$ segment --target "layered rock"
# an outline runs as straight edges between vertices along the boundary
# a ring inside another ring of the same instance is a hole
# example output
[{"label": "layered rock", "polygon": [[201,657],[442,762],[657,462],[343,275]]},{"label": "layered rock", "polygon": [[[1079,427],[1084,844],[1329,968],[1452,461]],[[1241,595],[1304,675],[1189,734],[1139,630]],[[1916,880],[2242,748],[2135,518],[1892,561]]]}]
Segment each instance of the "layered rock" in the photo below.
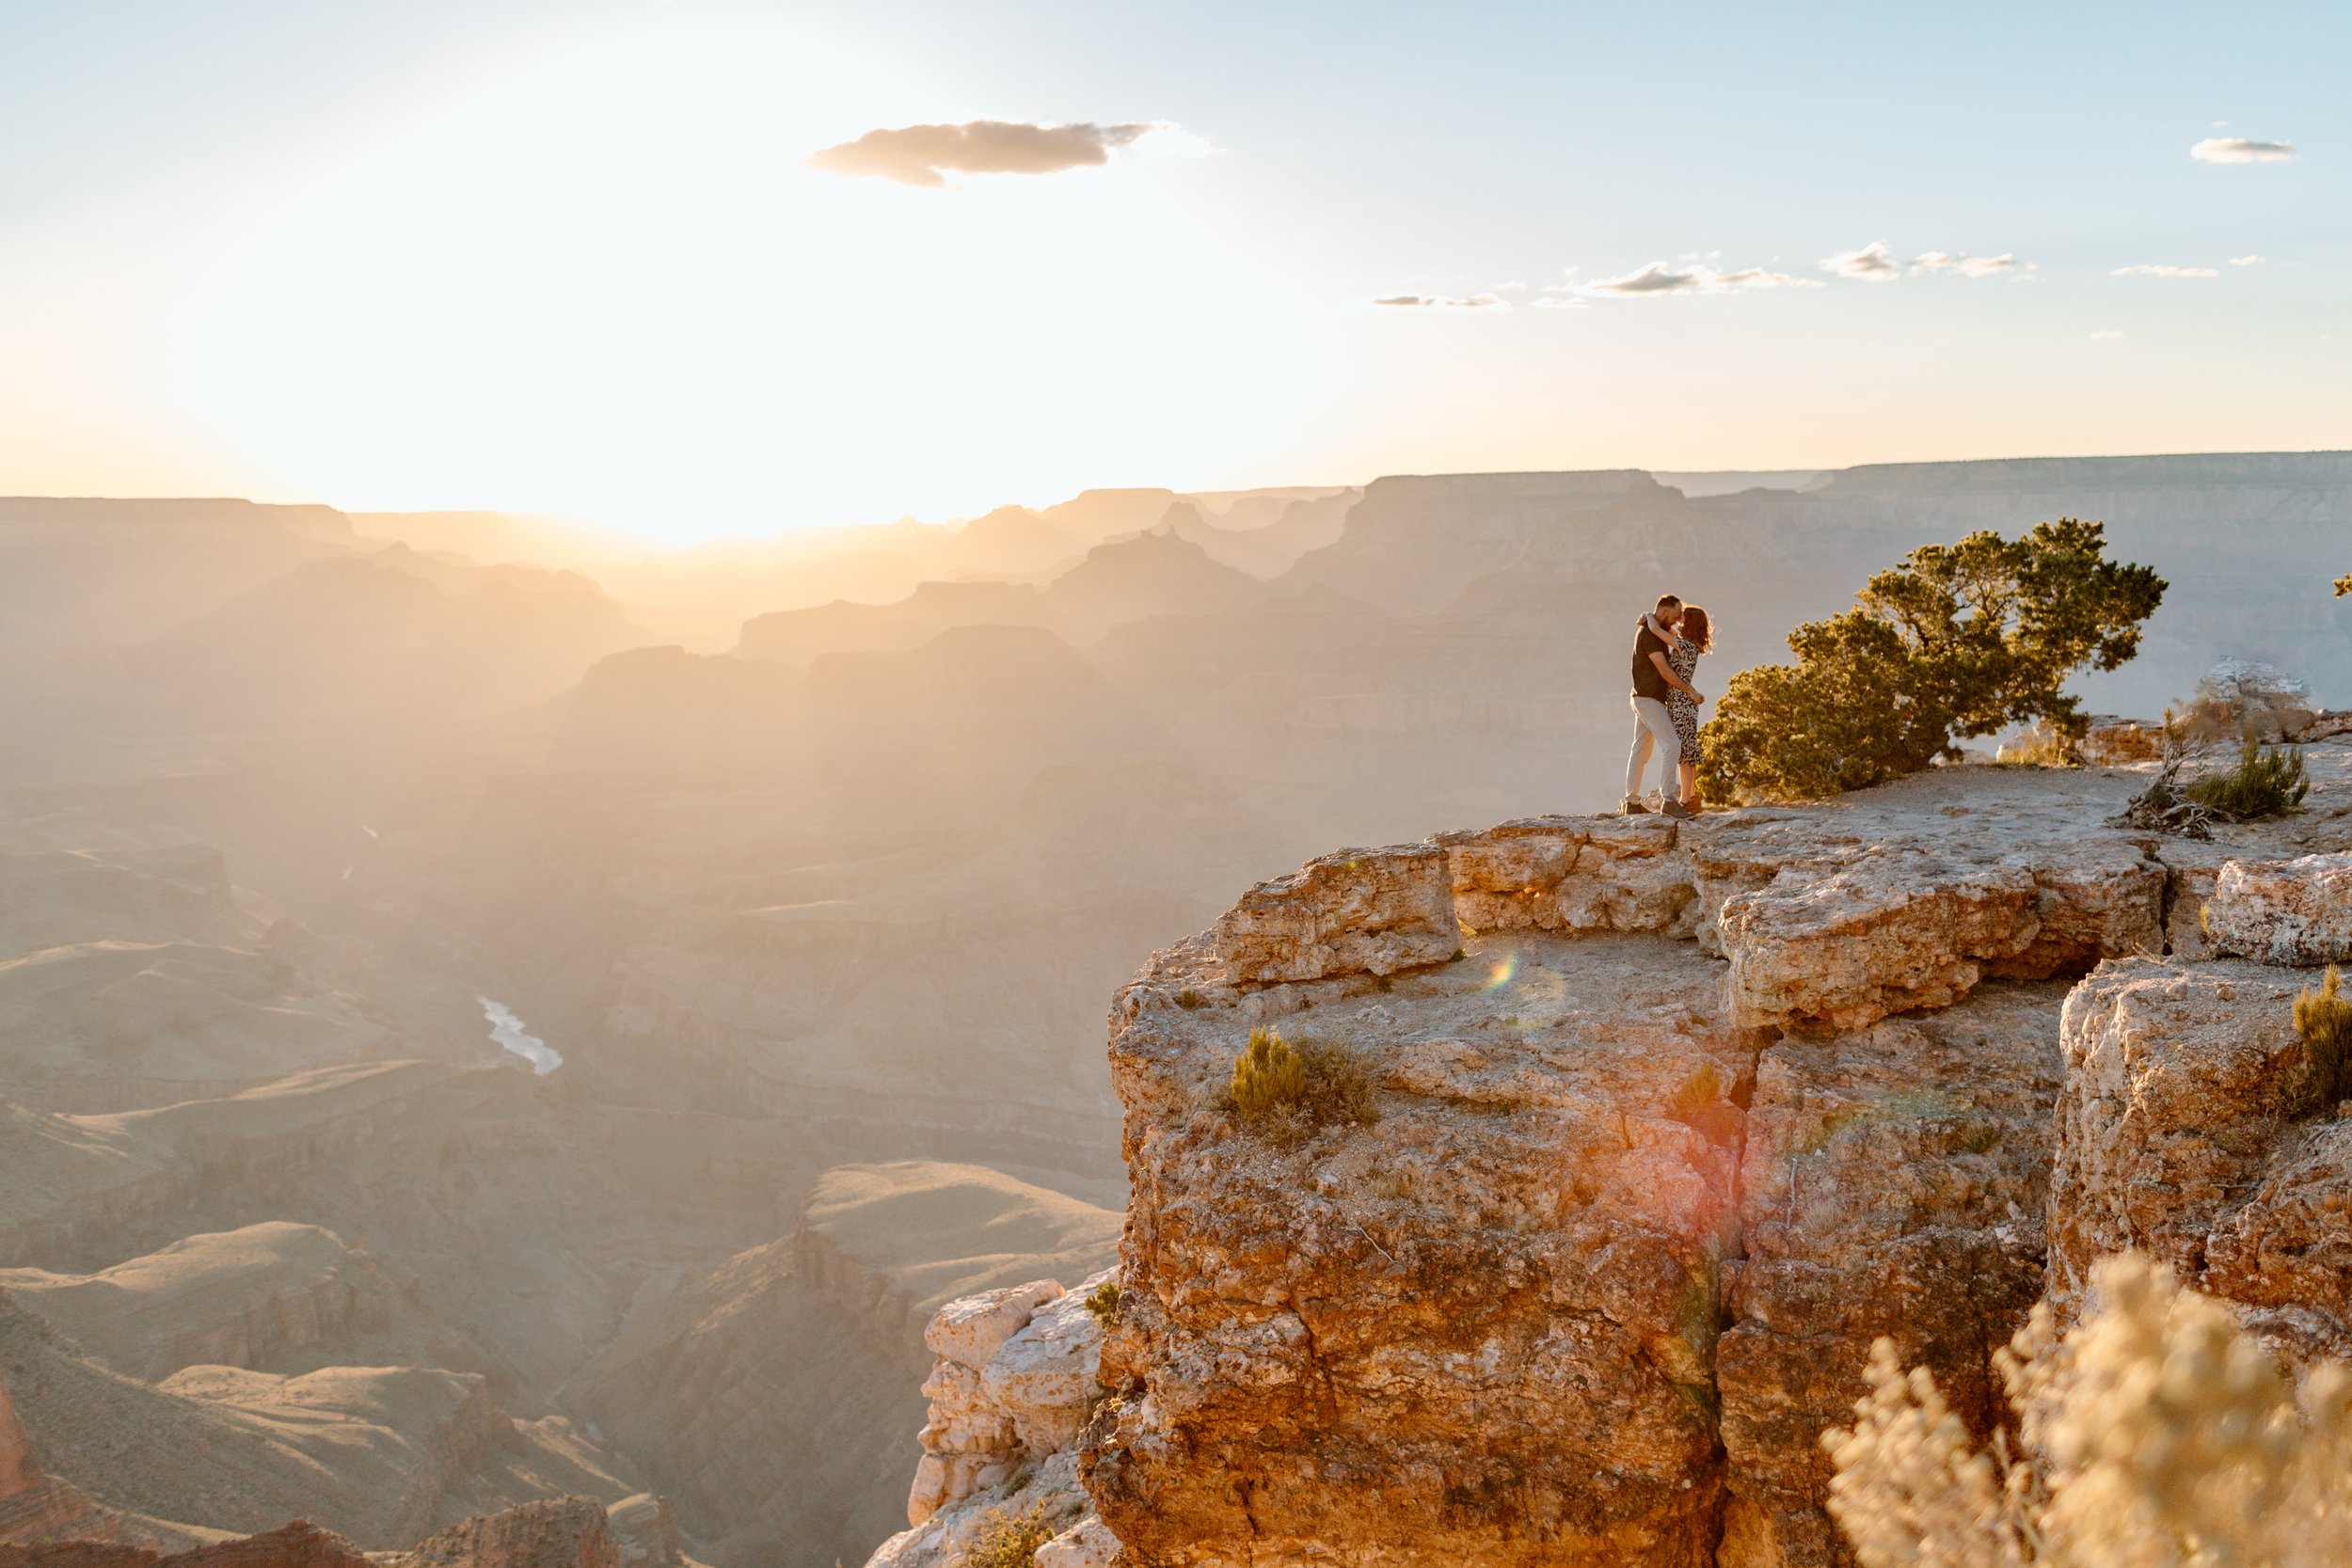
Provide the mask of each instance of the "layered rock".
[{"label": "layered rock", "polygon": [[910,1528],[885,1542],[869,1560],[868,1568],[951,1568],[991,1535],[1021,1530],[1036,1542],[1036,1568],[1106,1568],[1119,1544],[1097,1517],[1078,1482],[1076,1441],[1099,1402],[1102,1330],[1088,1297],[1114,1278],[1106,1270],[1068,1291],[1050,1278],[987,1291],[944,1304],[925,1333],[937,1363],[924,1387],[930,1410],[920,1438],[924,1454],[907,1501]]},{"label": "layered rock", "polygon": [[1525,929],[1557,932],[1667,930],[1676,927],[1693,908],[1695,890],[1688,853],[1678,851],[1677,823],[1659,815],[1628,817],[1542,817],[1507,822],[1482,832],[1443,832],[1432,840],[1447,852],[1457,919],[1474,932]]},{"label": "layered rock", "polygon": [[2231,860],[2221,866],[2203,910],[2205,937],[2217,950],[2274,965],[2307,966],[2352,959],[2352,852],[2337,852],[2275,862]]},{"label": "layered rock", "polygon": [[[1541,817],[1331,860],[1258,889],[1213,931],[1160,953],[1114,1003],[1110,1053],[1134,1196],[1122,1248],[1123,1307],[1103,1352],[1106,1402],[1081,1441],[1086,1487],[1131,1560],[1177,1568],[1339,1561],[1788,1568],[1851,1560],[1826,1513],[1820,1431],[1849,1416],[1874,1338],[1929,1369],[1980,1436],[2001,1408],[1992,1358],[2044,1291],[2053,1222],[2098,1230],[2053,1140],[2076,1037],[2060,1030],[2070,979],[2161,965],[2188,879],[2218,868],[2150,835],[2104,827],[2115,786],[2065,775],[1969,769],[1820,807],[1731,812],[1692,821]],[[2322,1297],[2334,1143],[2309,1139],[2234,1178],[2250,1185],[2206,1227],[2208,1270],[2249,1302]],[[1377,1119],[1269,1139],[1241,1121],[1222,1090],[1252,1027],[1348,1047],[1371,1083]],[[1460,957],[1448,956],[1422,881],[1428,850],[1443,852]],[[1420,965],[1361,958],[1410,910]]]},{"label": "layered rock", "polygon": [[1310,862],[1296,872],[1255,885],[1218,923],[1211,936],[1229,977],[1241,982],[1303,981],[1343,973],[1389,974],[1446,959],[1458,946],[1446,853],[1435,846],[1406,846],[1376,849],[1345,849]]},{"label": "layered rock", "polygon": [[2050,1296],[2063,1310],[2079,1310],[2097,1258],[2132,1247],[2168,1261],[2185,1282],[2247,1308],[2253,1321],[2297,1354],[2352,1355],[2352,1124],[2339,1119],[2337,1066],[2315,1060],[2293,1024],[2295,997],[2318,975],[2228,959],[2200,964],[2138,959],[2106,966],[2075,989],[2064,1012],[2065,1085],[2058,1108],[2051,1198]]}]

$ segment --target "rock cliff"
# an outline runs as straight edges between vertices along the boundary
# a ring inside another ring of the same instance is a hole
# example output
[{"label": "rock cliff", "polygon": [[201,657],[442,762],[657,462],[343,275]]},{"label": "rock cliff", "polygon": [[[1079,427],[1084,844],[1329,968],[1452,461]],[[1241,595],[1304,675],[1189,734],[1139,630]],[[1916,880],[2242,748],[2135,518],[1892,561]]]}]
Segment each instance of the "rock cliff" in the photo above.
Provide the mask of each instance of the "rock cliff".
[{"label": "rock cliff", "polygon": [[[1871,1339],[1889,1335],[1981,1432],[1999,1408],[1992,1357],[2043,1293],[2072,1303],[2092,1258],[2125,1244],[2154,1248],[2301,1354],[2352,1348],[2352,1138],[2333,1117],[2339,1084],[2296,1038],[2293,999],[2315,974],[2207,955],[2207,942],[2306,963],[2342,928],[2331,852],[2352,843],[2344,766],[2331,756],[2302,816],[2195,846],[2110,825],[2135,773],[1954,768],[1824,806],[1732,812],[1694,820],[1548,817],[1327,857],[1251,891],[1211,929],[1156,956],[1113,1004],[1110,1053],[1132,1188],[1117,1319],[1100,1351],[1104,1389],[1074,1456],[1100,1522],[1136,1564],[1629,1564],[1773,1568],[1851,1561],[1825,1512],[1820,1431],[1848,1415]],[[1371,1082],[1377,1120],[1275,1139],[1251,1131],[1222,1091],[1249,1030],[1346,1047]],[[927,1508],[979,1497],[1037,1454],[969,1391],[936,1327]],[[987,1304],[983,1318],[1052,1310],[1050,1298]]]}]

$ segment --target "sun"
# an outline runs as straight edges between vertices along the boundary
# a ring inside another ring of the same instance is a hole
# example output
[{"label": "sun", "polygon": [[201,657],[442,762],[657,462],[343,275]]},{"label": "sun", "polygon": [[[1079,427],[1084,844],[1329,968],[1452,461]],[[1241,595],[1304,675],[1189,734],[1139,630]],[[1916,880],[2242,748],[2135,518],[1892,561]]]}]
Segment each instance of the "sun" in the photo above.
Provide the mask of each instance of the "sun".
[{"label": "sun", "polygon": [[502,506],[598,516],[680,540],[817,523],[968,514],[1000,501],[1196,471],[1239,447],[1272,449],[1309,373],[1295,301],[1203,211],[1197,167],[1123,154],[1107,166],[1041,177],[980,177],[941,192],[809,169],[807,153],[878,126],[989,114],[801,32],[680,25],[612,38],[542,60],[406,127],[303,195],[255,239],[198,321],[187,363],[193,399],[224,436],[329,500],[365,507]]}]

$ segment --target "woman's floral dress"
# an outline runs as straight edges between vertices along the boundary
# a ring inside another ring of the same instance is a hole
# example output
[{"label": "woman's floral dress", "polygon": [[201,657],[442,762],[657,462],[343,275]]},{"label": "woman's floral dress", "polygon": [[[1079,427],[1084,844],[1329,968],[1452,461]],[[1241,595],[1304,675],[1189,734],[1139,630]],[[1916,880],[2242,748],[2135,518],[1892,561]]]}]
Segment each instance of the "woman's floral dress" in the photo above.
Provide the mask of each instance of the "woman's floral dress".
[{"label": "woman's floral dress", "polygon": [[[1680,762],[1695,766],[1700,760],[1700,750],[1697,738],[1698,719],[1696,706],[1683,690],[1677,689],[1669,692],[1668,706],[1671,719],[1680,742]],[[1668,663],[1685,683],[1692,680],[1701,651],[1695,643],[1675,637],[1667,651]]]}]

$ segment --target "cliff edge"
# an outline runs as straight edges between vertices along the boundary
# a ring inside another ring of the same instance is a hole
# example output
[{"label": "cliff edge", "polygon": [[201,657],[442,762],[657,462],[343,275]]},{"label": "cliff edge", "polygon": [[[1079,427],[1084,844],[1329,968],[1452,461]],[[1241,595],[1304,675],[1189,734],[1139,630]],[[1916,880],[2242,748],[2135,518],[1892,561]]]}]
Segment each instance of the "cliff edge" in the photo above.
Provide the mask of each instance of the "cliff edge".
[{"label": "cliff edge", "polygon": [[[2352,796],[2340,752],[2322,747],[2304,813],[2203,846],[2109,825],[2141,777],[2129,770],[1947,769],[1822,806],[1737,811],[1697,819],[1546,817],[1324,858],[1251,891],[1209,931],[1159,954],[1114,1002],[1109,1048],[1133,1194],[1096,1404],[1075,1454],[1086,1493],[1131,1564],[1797,1565],[1851,1560],[1821,1506],[1829,1473],[1817,1436],[1849,1414],[1870,1340],[1887,1335],[1981,1432],[1998,1404],[1992,1357],[2046,1290],[2065,1308],[2099,1252],[2149,1246],[2301,1354],[2352,1347],[2351,1139],[2334,1115],[2342,1085],[2299,1044],[2288,1015],[2312,973],[2246,960],[2352,956],[2352,927],[2333,867],[2352,867]],[[1253,1026],[1345,1048],[1369,1077],[1375,1118],[1278,1138],[1252,1130],[1222,1091]]]}]

